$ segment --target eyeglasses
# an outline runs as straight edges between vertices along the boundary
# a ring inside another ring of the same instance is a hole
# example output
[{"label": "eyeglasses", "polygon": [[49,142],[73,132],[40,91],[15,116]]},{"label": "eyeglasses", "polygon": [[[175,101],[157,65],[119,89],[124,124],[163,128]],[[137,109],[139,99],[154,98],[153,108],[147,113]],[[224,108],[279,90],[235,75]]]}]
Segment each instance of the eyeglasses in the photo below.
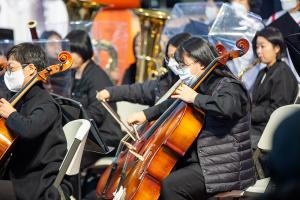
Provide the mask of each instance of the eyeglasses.
[{"label": "eyeglasses", "polygon": [[179,63],[179,67],[181,68],[185,68],[197,63],[199,62],[197,61],[193,61],[195,62],[189,63],[191,64]]},{"label": "eyeglasses", "polygon": [[[8,65],[7,70],[8,74],[9,73],[16,71],[19,67],[18,65],[17,67],[15,66]],[[26,64],[21,64],[21,67],[22,69],[28,65],[30,64],[28,63],[24,63]]]}]

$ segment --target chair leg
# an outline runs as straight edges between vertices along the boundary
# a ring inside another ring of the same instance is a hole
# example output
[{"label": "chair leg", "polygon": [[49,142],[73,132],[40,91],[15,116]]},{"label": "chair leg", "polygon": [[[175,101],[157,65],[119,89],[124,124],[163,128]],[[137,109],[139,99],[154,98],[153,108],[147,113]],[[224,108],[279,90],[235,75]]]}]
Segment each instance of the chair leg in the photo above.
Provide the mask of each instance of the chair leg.
[{"label": "chair leg", "polygon": [[81,182],[80,171],[77,176],[77,182],[78,192],[77,196],[78,200],[81,200],[82,199],[81,188]]},{"label": "chair leg", "polygon": [[265,178],[264,172],[261,164],[259,161],[259,158],[261,154],[260,150],[257,148],[254,153],[253,156],[254,165],[256,169],[256,173],[257,173],[259,179],[261,179]]}]

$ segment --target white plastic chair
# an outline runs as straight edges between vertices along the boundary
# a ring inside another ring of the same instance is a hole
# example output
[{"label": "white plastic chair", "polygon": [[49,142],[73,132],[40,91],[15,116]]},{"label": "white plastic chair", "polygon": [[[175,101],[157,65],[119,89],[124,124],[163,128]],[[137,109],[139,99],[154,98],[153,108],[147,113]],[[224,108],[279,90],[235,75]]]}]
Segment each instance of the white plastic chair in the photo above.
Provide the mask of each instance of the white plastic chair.
[{"label": "white plastic chair", "polygon": [[[80,169],[81,160],[85,144],[89,130],[91,126],[90,122],[88,120],[84,119],[77,119],[79,120],[74,120],[69,122],[63,127],[64,133],[66,137],[67,143],[67,150],[68,150],[62,163],[60,167],[59,172],[53,184],[59,191],[62,199],[64,199],[64,196],[62,191],[60,187],[60,185],[65,175],[79,175]],[[79,192],[79,199],[81,196],[81,192]],[[80,181],[78,184],[80,185]],[[80,187],[77,188],[80,189]]]},{"label": "white plastic chair", "polygon": [[300,84],[298,84],[298,92],[294,102],[294,104],[300,104]]},{"label": "white plastic chair", "polygon": [[[289,118],[291,116],[296,114],[300,116],[300,104],[292,104],[290,105],[283,106],[277,109],[271,114],[270,118],[258,143],[257,148],[254,154],[254,158],[255,166],[257,169],[258,175],[260,179],[256,181],[256,183],[248,188],[244,191],[233,191],[221,193],[213,196],[218,199],[227,198],[235,198],[245,196],[255,196],[264,193],[270,181],[270,177],[264,177],[264,174],[261,174],[261,167],[258,161],[258,157],[261,152],[269,152],[272,150],[272,146],[273,136],[279,126],[285,123],[285,119]],[[300,129],[300,123],[298,130]],[[297,125],[294,126],[297,127]],[[300,122],[300,117],[299,120]]]}]

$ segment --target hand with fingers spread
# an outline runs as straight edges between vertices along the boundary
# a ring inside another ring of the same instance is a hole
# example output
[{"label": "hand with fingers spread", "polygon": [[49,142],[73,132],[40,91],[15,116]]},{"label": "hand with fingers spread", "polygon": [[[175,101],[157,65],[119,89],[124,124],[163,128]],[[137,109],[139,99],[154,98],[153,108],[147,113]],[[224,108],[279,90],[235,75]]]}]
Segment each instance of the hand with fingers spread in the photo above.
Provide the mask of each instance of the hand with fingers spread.
[{"label": "hand with fingers spread", "polygon": [[8,118],[9,117],[11,113],[15,112],[16,110],[6,99],[2,98],[0,100],[0,115],[5,118]]},{"label": "hand with fingers spread", "polygon": [[176,89],[175,94],[170,97],[173,98],[177,98],[182,100],[188,103],[194,103],[196,97],[198,93],[191,88],[184,84],[181,85]]},{"label": "hand with fingers spread", "polygon": [[141,112],[137,112],[132,114],[128,117],[127,122],[130,125],[137,124],[141,124],[145,122],[147,120],[145,115],[143,111],[139,111]]},{"label": "hand with fingers spread", "polygon": [[99,101],[103,101],[104,100],[108,101],[110,97],[110,94],[108,90],[104,89],[102,90],[96,94],[96,97]]}]

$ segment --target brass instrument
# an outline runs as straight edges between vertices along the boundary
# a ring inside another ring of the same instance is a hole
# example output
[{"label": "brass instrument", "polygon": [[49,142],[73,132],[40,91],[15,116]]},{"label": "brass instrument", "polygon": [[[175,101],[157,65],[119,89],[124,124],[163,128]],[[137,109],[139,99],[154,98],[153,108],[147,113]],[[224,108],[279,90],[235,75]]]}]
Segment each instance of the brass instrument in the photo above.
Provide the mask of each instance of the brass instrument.
[{"label": "brass instrument", "polygon": [[259,64],[260,60],[259,62],[259,59],[255,59],[255,60],[242,70],[239,72],[237,77],[240,81],[241,80],[244,74],[248,71],[254,67],[258,64]]},{"label": "brass instrument", "polygon": [[39,39],[36,28],[37,24],[38,23],[34,20],[30,20],[27,24],[29,29],[30,29],[30,33],[31,33],[32,40],[37,40]]},{"label": "brass instrument", "polygon": [[151,10],[139,8],[140,9],[133,9],[134,13],[138,16],[141,26],[141,49],[139,49],[139,53],[137,56],[137,63],[136,82],[142,82],[148,79],[152,79],[160,75],[164,74],[167,70],[166,68],[162,67],[162,63],[163,57],[161,54],[160,39],[163,28],[167,19],[169,19],[169,15],[164,12],[156,10]]},{"label": "brass instrument", "polygon": [[[98,11],[108,6],[109,5],[99,3],[91,0],[64,0],[66,4],[71,26],[74,25],[76,29],[82,29],[88,32],[90,32],[91,26],[94,19]],[[105,65],[105,69],[108,73],[109,74],[116,69],[117,65],[117,51],[113,45],[108,41],[104,40],[98,40],[92,39],[92,43],[96,50],[100,51],[102,50],[108,52],[109,56],[110,57],[106,66]],[[89,22],[84,24],[80,22]]]}]

